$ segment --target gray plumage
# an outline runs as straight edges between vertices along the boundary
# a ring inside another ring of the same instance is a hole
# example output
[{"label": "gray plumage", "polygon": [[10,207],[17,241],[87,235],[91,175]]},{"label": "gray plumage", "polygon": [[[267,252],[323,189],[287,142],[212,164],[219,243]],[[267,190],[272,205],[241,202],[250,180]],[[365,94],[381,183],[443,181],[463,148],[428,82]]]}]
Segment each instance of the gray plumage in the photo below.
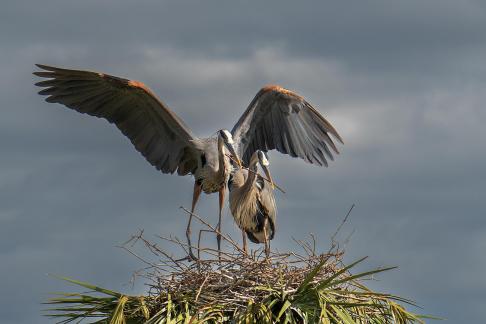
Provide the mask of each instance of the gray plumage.
[{"label": "gray plumage", "polygon": [[237,169],[231,176],[228,184],[229,192],[229,204],[232,215],[239,228],[244,231],[250,240],[255,243],[266,243],[274,238],[276,221],[276,206],[272,184],[265,180],[259,175],[257,175],[258,167],[260,163],[270,181],[272,179],[268,170],[268,162],[262,151],[255,151],[251,157],[248,169]]},{"label": "gray plumage", "polygon": [[301,158],[310,163],[328,166],[327,158],[333,160],[332,150],[335,154],[339,153],[330,135],[342,143],[342,139],[332,125],[314,108],[302,97],[288,90],[278,86],[266,86],[259,91],[232,130],[233,137],[237,152],[244,163],[248,164],[251,156],[257,150],[266,151],[276,149],[282,153]]}]

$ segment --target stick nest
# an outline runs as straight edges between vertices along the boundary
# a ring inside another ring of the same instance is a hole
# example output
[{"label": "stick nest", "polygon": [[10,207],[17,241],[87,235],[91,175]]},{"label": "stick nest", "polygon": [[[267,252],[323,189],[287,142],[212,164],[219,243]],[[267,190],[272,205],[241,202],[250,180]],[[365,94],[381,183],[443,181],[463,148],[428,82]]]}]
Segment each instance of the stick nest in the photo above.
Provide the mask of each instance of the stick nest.
[{"label": "stick nest", "polygon": [[[294,294],[312,271],[319,268],[309,283],[311,285],[329,278],[339,272],[343,252],[336,251],[317,255],[307,242],[297,242],[308,254],[302,255],[294,253],[282,253],[274,252],[267,258],[262,251],[256,251],[250,256],[235,250],[233,254],[225,253],[221,261],[217,258],[200,260],[187,264],[183,263],[179,260],[171,259],[164,267],[159,263],[156,270],[142,275],[149,279],[149,294],[155,303],[155,308],[159,309],[166,304],[169,295],[172,300],[190,301],[192,307],[199,309],[204,309],[216,306],[230,313],[236,313],[247,308],[248,304],[261,304],[268,298],[269,292],[274,291],[284,295]],[[159,249],[142,236],[137,236],[134,240],[141,241],[155,253],[160,253]],[[218,252],[210,249],[214,254]]]},{"label": "stick nest", "polygon": [[[423,317],[407,311],[403,305],[414,305],[412,301],[390,294],[373,292],[363,284],[363,280],[368,279],[375,274],[393,268],[382,268],[356,274],[351,274],[351,269],[365,258],[345,266],[342,261],[343,252],[333,240],[330,249],[324,253],[317,253],[315,239],[312,235],[308,241],[294,240],[299,252],[284,252],[272,251],[268,258],[261,249],[246,255],[231,237],[221,234],[227,248],[219,255],[217,250],[201,246],[201,233],[205,231],[218,234],[215,228],[197,215],[192,216],[206,227],[199,234],[198,246],[194,247],[200,259],[192,262],[186,257],[178,259],[144,237],[143,231],[134,236],[121,247],[145,263],[144,268],[134,273],[134,277],[145,279],[149,290],[145,296],[130,296],[67,278],[63,279],[90,289],[92,294],[63,294],[59,297],[50,299],[48,304],[60,306],[52,309],[49,315],[64,318],[61,322],[97,317],[98,323],[301,323],[423,323]],[[173,244],[187,255],[187,245],[174,237],[158,237],[164,241]],[[134,251],[140,243],[151,252],[151,260]]]}]

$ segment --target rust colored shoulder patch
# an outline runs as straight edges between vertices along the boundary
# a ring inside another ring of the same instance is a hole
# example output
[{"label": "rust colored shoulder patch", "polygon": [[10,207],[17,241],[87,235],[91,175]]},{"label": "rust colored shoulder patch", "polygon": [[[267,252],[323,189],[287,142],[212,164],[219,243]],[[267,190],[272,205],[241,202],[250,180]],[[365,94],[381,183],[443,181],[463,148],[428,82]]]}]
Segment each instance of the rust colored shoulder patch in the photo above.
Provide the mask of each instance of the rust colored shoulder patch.
[{"label": "rust colored shoulder patch", "polygon": [[148,93],[148,94],[153,95],[152,91],[143,83],[139,81],[134,80],[130,80],[128,83],[129,86],[132,87],[141,89]]},{"label": "rust colored shoulder patch", "polygon": [[142,90],[148,91],[149,89],[141,82],[133,80],[130,80],[128,83],[129,86],[144,89]]},{"label": "rust colored shoulder patch", "polygon": [[271,91],[273,90],[280,91],[280,89],[284,89],[283,88],[277,85],[269,84],[270,85],[265,85],[262,89],[262,90],[267,91]]},{"label": "rust colored shoulder patch", "polygon": [[263,87],[262,90],[266,92],[272,91],[276,91],[286,95],[293,96],[298,98],[302,98],[300,96],[293,92],[280,86],[276,85],[267,85]]}]

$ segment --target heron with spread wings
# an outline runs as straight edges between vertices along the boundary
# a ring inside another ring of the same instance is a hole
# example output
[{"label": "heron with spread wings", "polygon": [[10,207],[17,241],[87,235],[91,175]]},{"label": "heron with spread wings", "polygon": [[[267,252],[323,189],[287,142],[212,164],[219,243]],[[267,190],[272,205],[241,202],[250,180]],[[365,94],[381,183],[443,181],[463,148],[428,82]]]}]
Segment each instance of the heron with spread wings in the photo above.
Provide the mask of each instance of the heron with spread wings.
[{"label": "heron with spread wings", "polygon": [[[186,232],[188,241],[190,258],[196,259],[191,250],[190,231],[191,219],[201,192],[210,193],[219,192],[219,219],[217,229],[221,233],[221,219],[226,186],[232,167],[231,162],[225,152],[226,147],[233,156],[240,157],[247,166],[251,157],[256,150],[266,151],[276,149],[282,153],[301,158],[310,163],[327,166],[327,159],[333,159],[333,153],[339,153],[330,135],[342,143],[342,139],[334,128],[321,114],[299,95],[278,86],[266,86],[259,91],[231,131],[220,130],[217,138],[197,138],[177,115],[164,104],[147,86],[140,82],[97,72],[67,69],[37,64],[41,71],[34,72],[35,75],[46,79],[35,84],[44,88],[39,94],[47,96],[46,102],[59,103],[78,112],[105,119],[116,126],[132,143],[148,162],[163,173],[183,175],[192,174],[195,179],[191,211]],[[217,235],[217,243],[220,251],[221,235]]]}]

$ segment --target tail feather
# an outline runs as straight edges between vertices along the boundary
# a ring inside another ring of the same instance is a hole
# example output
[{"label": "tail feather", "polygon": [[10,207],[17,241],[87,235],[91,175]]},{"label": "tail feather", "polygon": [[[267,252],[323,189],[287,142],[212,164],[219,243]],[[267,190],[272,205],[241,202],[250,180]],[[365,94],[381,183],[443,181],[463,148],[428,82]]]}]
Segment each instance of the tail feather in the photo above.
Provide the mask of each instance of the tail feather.
[{"label": "tail feather", "polygon": [[[257,231],[252,231],[254,232],[247,230],[245,231],[250,241],[254,243],[264,243],[264,239],[265,239],[264,235],[263,226],[263,222],[262,220],[262,225],[257,227]],[[268,218],[268,222],[267,235],[269,236],[269,240],[273,239],[275,235],[275,226],[273,220],[270,218]]]},{"label": "tail feather", "polygon": [[258,244],[258,243],[262,243],[264,242],[260,242],[253,233],[249,231],[245,231],[247,235],[247,236],[251,242]]}]

